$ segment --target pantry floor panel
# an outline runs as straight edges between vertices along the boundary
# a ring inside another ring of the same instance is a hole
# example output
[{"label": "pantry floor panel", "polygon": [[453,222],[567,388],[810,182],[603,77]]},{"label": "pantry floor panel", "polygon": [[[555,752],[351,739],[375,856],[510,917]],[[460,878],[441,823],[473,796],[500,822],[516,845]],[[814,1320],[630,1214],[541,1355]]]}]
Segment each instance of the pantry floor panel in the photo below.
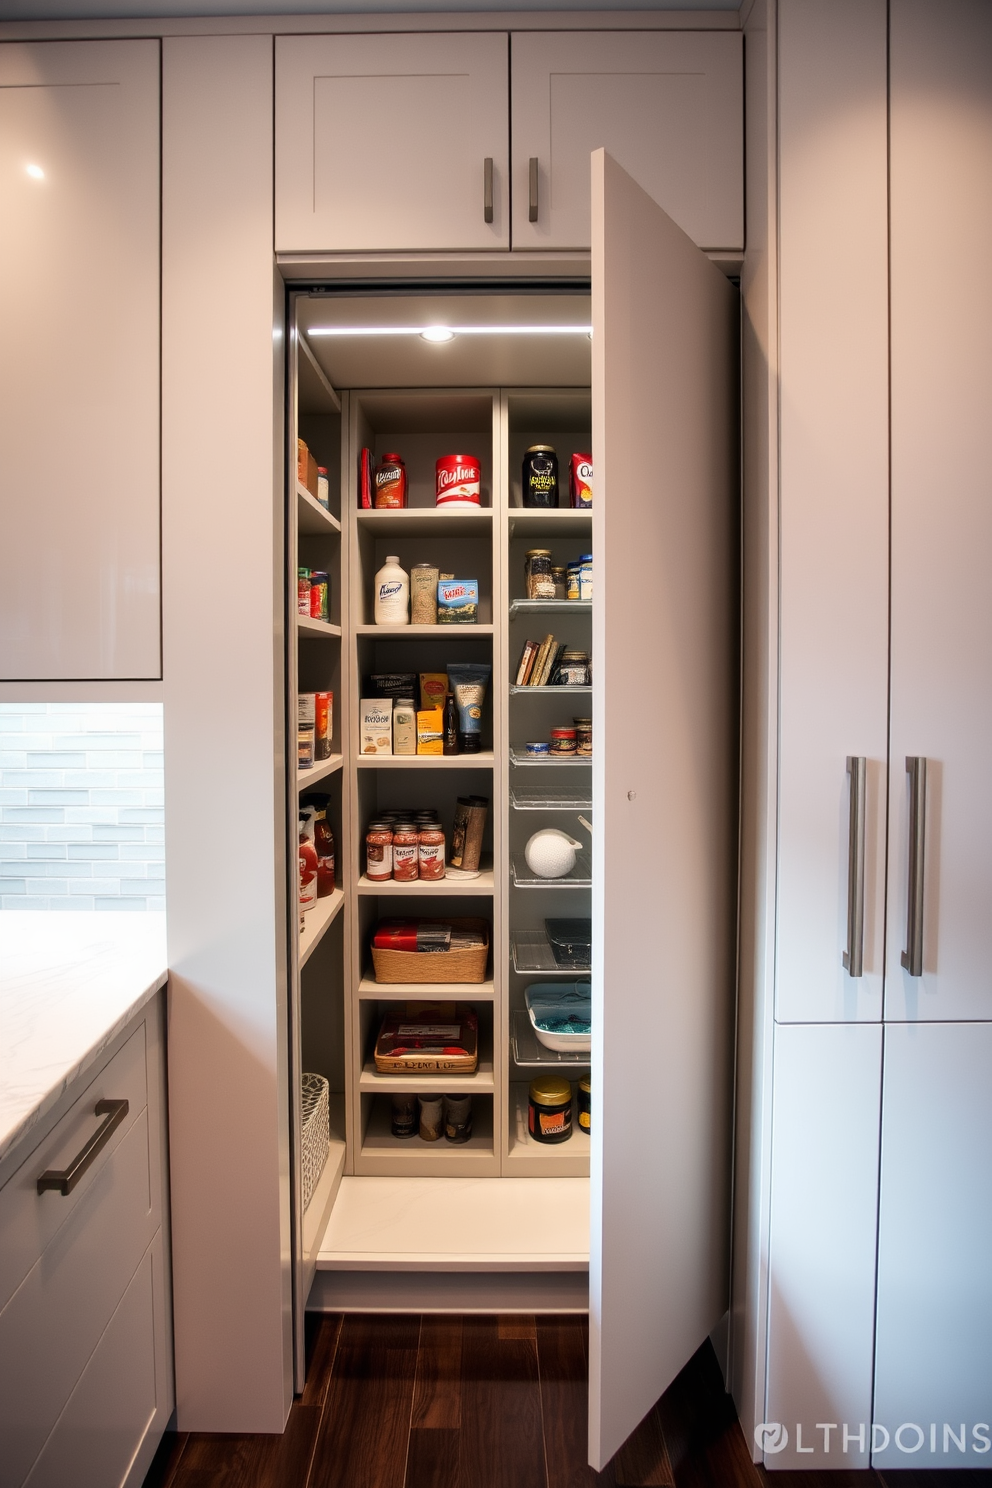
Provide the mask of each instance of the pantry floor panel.
[{"label": "pantry floor panel", "polygon": [[589,1262],[589,1186],[586,1178],[515,1179],[344,1177],[317,1260],[318,1270],[350,1269],[361,1270],[586,1270]]}]

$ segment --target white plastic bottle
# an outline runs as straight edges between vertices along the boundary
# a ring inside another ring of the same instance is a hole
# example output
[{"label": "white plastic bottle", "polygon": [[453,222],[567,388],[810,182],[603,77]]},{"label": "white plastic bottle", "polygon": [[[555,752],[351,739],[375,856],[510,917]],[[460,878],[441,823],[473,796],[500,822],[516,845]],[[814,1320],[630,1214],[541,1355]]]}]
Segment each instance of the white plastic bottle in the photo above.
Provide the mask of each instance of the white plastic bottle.
[{"label": "white plastic bottle", "polygon": [[384,564],[375,575],[374,621],[378,625],[409,625],[410,582],[408,573],[400,566],[398,556],[387,556]]}]

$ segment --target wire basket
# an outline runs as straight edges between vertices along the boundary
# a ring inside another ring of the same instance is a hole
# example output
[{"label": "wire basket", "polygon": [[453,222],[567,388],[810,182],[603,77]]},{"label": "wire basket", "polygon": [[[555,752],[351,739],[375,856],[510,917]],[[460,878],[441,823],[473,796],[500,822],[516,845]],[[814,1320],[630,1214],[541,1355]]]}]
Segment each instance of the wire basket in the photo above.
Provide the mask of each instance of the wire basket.
[{"label": "wire basket", "polygon": [[329,1125],[329,1083],[323,1076],[305,1072],[302,1077],[302,1160],[301,1164],[302,1208],[306,1210],[327,1158],[330,1138]]}]

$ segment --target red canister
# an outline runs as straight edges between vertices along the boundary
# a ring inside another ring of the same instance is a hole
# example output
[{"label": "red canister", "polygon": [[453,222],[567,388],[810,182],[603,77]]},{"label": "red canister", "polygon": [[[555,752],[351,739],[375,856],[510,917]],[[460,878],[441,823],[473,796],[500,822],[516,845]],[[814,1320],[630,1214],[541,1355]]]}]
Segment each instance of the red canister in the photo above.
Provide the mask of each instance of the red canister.
[{"label": "red canister", "polygon": [[451,454],[439,458],[436,463],[436,507],[474,509],[480,506],[481,469],[479,460],[474,455],[460,454]]}]

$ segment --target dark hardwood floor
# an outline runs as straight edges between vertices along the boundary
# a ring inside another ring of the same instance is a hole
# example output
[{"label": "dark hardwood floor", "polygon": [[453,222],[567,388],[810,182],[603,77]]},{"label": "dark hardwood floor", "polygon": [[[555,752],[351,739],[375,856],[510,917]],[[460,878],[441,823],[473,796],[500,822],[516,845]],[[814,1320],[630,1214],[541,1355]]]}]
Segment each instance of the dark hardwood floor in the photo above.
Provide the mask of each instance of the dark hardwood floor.
[{"label": "dark hardwood floor", "polygon": [[914,1488],[992,1488],[992,1471],[772,1472],[755,1467],[710,1345],[702,1347],[601,1475],[586,1464],[587,1319],[580,1316],[545,1317],[351,1315],[309,1318],[307,1385],[294,1404],[283,1436],[167,1435],[145,1480],[145,1488],[595,1488]]}]

